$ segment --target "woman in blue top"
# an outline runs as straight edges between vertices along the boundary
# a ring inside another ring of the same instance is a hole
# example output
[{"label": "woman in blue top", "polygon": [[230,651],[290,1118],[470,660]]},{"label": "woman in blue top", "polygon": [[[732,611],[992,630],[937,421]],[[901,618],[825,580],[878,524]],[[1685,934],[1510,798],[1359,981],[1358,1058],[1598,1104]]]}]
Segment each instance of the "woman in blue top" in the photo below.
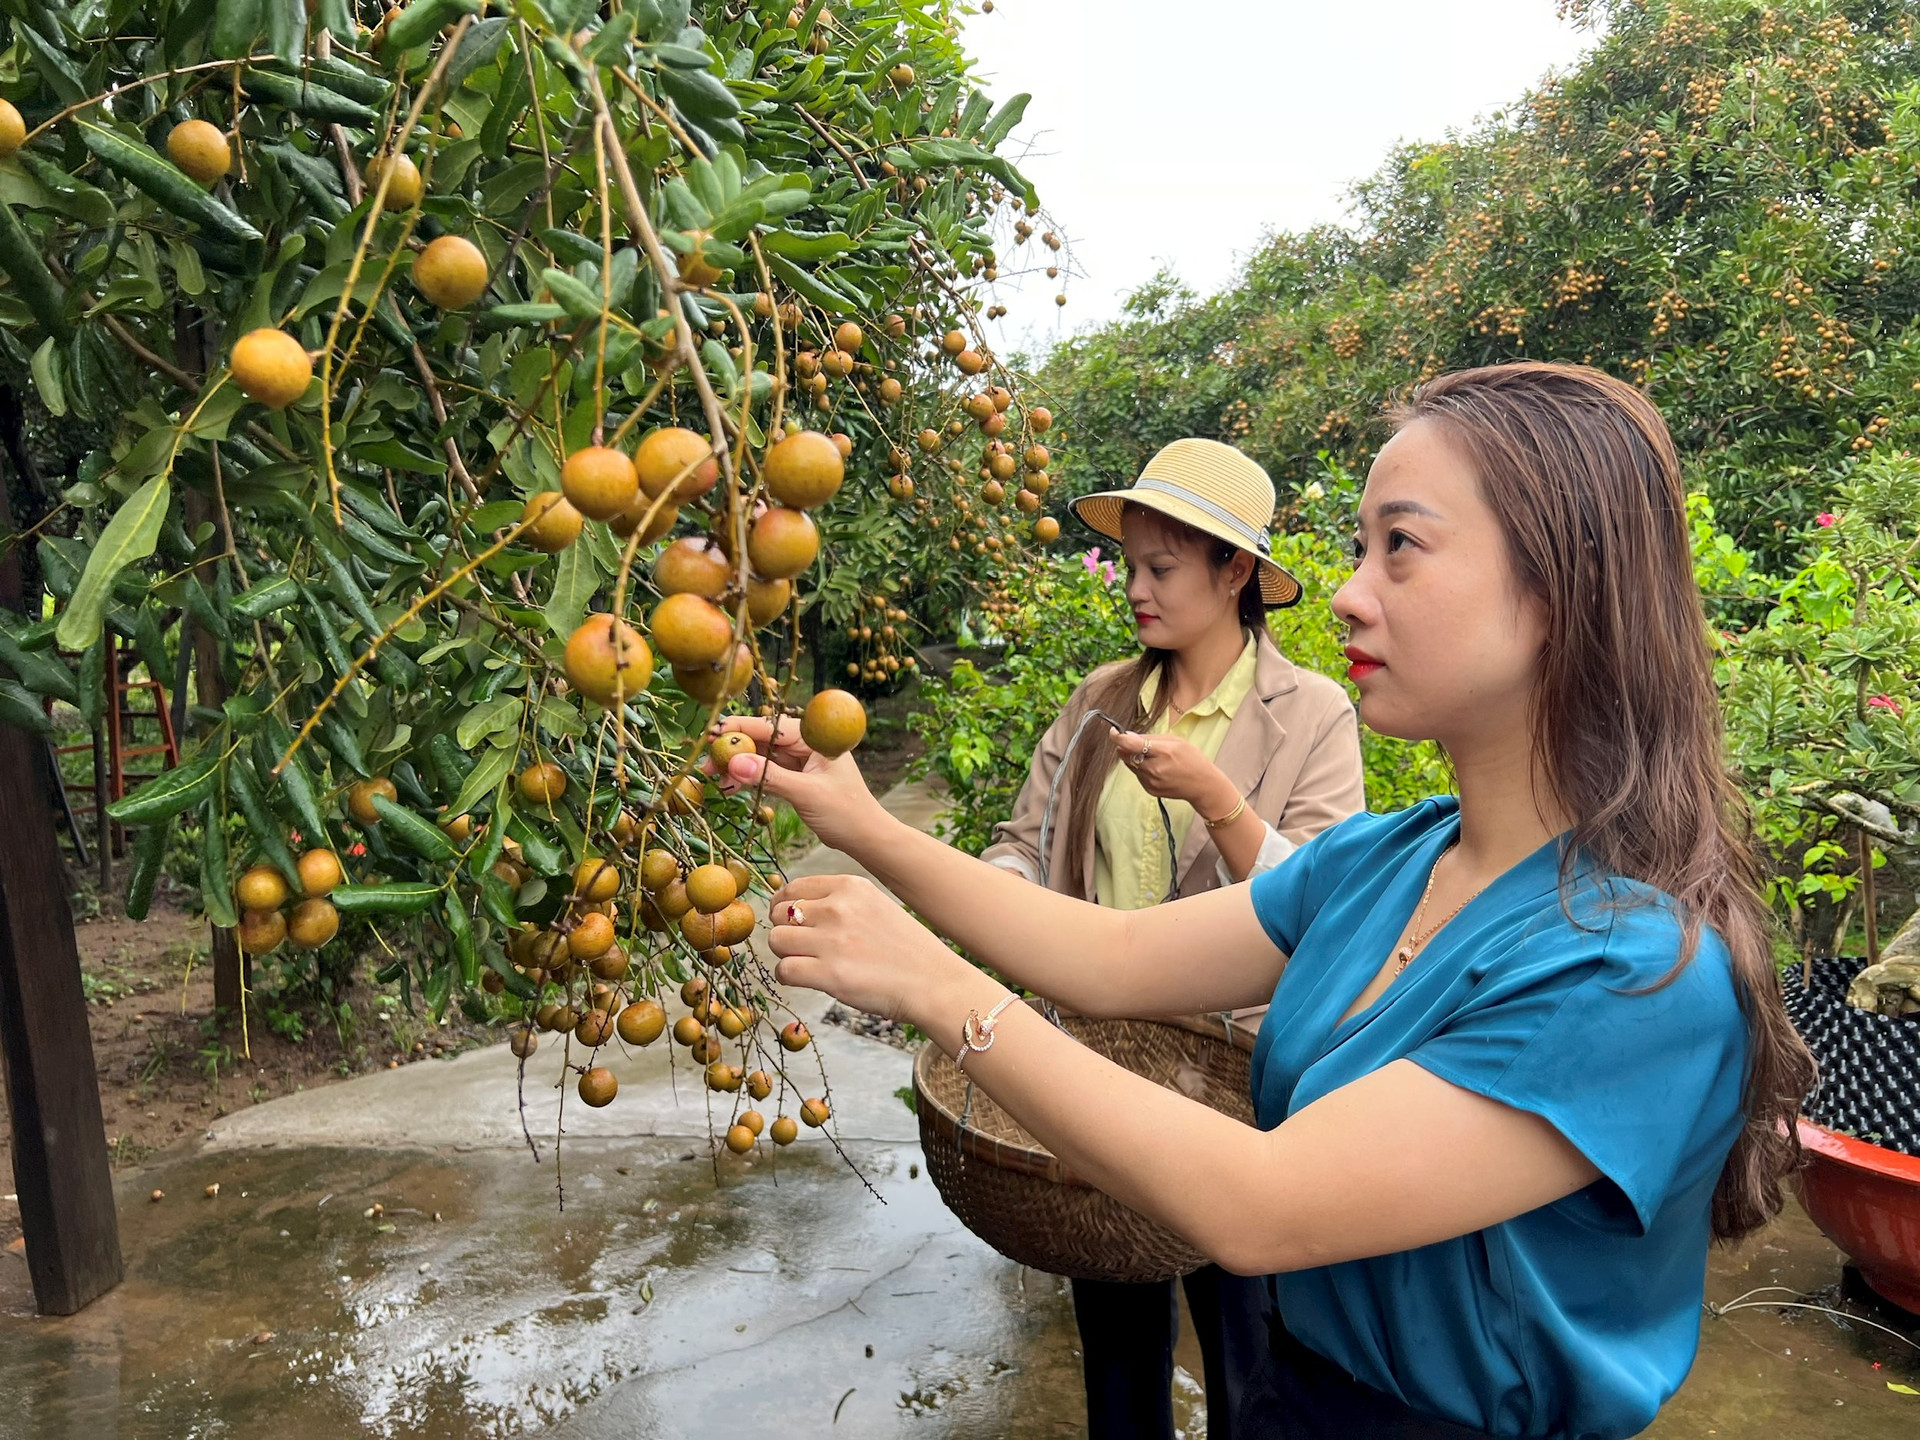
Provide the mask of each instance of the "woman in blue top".
[{"label": "woman in blue top", "polygon": [[[1636,390],[1593,369],[1525,363],[1447,374],[1418,388],[1372,467],[1360,510],[1355,573],[1335,598],[1366,724],[1385,734],[1440,741],[1454,765],[1460,795],[1338,823],[1252,883],[1128,913],[1039,892],[894,821],[868,796],[851,761],[816,757],[782,734],[766,784],[942,932],[1014,981],[1091,1016],[1189,1013],[1271,1002],[1252,1057],[1257,1129],[1111,1065],[1020,1005],[993,1014],[1011,992],[955,955],[866,880],[797,879],[772,904],[780,978],[911,1023],[964,1054],[966,1073],[1078,1173],[1179,1232],[1229,1271],[1275,1276],[1272,1360],[1235,1433],[1301,1437],[1624,1437],[1640,1431],[1681,1383],[1694,1356],[1708,1242],[1741,1237],[1777,1212],[1811,1064],[1782,1011],[1741,805],[1728,780],[1677,460],[1664,422]],[[757,781],[763,760],[739,757],[731,781]],[[768,722],[734,721],[766,747]]]}]

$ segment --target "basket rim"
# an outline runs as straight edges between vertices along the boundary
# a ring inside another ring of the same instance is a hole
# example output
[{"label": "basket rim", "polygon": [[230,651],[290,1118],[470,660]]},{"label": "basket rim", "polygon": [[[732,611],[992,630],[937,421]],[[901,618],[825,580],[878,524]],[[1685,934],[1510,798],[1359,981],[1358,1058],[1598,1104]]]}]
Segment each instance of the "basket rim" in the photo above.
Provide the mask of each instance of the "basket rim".
[{"label": "basket rim", "polygon": [[[1038,1142],[1025,1143],[991,1136],[961,1121],[960,1113],[934,1096],[927,1079],[930,1070],[935,1063],[954,1064],[953,1057],[929,1039],[917,1051],[913,1067],[916,1113],[923,1128],[938,1131],[967,1158],[1073,1188],[1098,1189]],[[1253,1037],[1246,1027],[1226,1016],[1209,1014],[1150,1017],[1087,1017],[1055,1007],[1062,1019],[1099,1019],[1163,1025],[1227,1044],[1246,1053],[1252,1050]],[[1021,1002],[1032,1010],[1040,1011],[1044,1003],[1039,997],[1028,997]]]},{"label": "basket rim", "polygon": [[930,1040],[922,1045],[915,1058],[913,1072],[917,1116],[923,1129],[938,1130],[948,1142],[956,1146],[966,1158],[1074,1188],[1095,1189],[1038,1141],[1028,1144],[994,1137],[962,1122],[959,1114],[935,1096],[928,1083],[928,1073],[933,1064],[953,1061]]}]

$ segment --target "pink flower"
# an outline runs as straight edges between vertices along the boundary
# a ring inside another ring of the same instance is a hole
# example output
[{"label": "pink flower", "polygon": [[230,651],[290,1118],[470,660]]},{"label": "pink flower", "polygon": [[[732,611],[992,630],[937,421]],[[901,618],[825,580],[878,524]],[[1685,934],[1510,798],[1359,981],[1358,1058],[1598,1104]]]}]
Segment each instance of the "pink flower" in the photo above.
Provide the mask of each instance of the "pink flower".
[{"label": "pink flower", "polygon": [[1868,698],[1866,704],[1868,708],[1879,708],[1887,710],[1897,717],[1901,717],[1904,713],[1903,708],[1899,702],[1889,695],[1885,694],[1879,694]]},{"label": "pink flower", "polygon": [[[1083,563],[1090,575],[1097,574],[1102,550],[1096,546],[1083,553]],[[1110,563],[1107,569],[1111,569]]]},{"label": "pink flower", "polygon": [[1837,522],[1838,516],[1832,512],[1820,512],[1815,518],[1817,524],[1824,528],[1830,528]]},{"label": "pink flower", "polygon": [[1113,584],[1116,578],[1116,569],[1112,562],[1106,561],[1101,564],[1101,572],[1104,583],[1109,585]]}]

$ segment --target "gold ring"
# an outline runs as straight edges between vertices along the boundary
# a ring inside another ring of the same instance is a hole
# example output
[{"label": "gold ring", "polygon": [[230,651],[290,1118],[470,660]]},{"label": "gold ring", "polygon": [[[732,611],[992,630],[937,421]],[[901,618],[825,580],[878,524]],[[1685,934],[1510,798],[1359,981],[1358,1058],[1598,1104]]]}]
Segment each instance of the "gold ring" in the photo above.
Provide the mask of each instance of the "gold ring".
[{"label": "gold ring", "polygon": [[799,904],[795,902],[789,902],[789,924],[796,926],[804,925],[804,914]]}]

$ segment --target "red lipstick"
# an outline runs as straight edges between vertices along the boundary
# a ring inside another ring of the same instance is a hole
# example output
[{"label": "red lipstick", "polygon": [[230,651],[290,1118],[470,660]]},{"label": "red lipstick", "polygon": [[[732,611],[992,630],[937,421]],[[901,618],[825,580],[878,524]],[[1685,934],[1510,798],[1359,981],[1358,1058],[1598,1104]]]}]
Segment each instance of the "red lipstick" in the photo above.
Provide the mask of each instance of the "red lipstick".
[{"label": "red lipstick", "polygon": [[1383,668],[1385,664],[1357,647],[1351,645],[1344,648],[1344,653],[1351,663],[1347,673],[1350,680],[1357,682]]}]

